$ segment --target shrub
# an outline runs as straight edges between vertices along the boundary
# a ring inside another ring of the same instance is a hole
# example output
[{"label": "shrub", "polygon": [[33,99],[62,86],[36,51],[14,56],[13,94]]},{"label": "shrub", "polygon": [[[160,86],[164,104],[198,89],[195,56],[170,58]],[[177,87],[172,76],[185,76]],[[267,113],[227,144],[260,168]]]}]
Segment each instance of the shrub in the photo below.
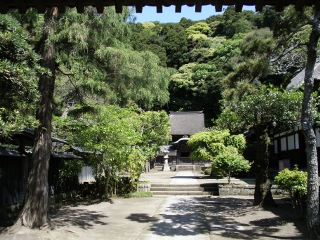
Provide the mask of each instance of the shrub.
[{"label": "shrub", "polygon": [[153,195],[153,193],[151,192],[133,192],[126,194],[122,197],[127,198],[135,198],[133,197],[139,198],[148,197],[152,197]]},{"label": "shrub", "polygon": [[221,174],[228,177],[228,184],[230,184],[231,179],[231,175],[237,172],[242,172],[242,171],[246,172],[250,170],[251,164],[248,160],[244,159],[243,156],[237,153],[226,152],[218,155],[213,163],[213,166],[215,174]]},{"label": "shrub", "polygon": [[279,186],[280,188],[286,190],[289,194],[293,207],[296,211],[297,211],[299,207],[302,215],[303,213],[303,202],[307,194],[307,172],[299,171],[298,167],[296,164],[294,170],[285,169],[278,173],[279,174],[275,177],[275,181]]},{"label": "shrub", "polygon": [[203,172],[205,175],[211,175],[212,168],[210,167],[208,167],[204,169]]}]

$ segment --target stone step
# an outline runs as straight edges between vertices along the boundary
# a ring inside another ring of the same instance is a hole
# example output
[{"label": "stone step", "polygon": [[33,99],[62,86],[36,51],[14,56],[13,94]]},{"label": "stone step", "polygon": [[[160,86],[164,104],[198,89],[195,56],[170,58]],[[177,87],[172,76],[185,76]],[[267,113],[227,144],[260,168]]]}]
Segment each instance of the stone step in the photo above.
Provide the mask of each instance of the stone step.
[{"label": "stone step", "polygon": [[215,187],[207,188],[204,189],[203,187],[182,187],[184,188],[178,187],[151,187],[151,191],[218,191],[218,188]]},{"label": "stone step", "polygon": [[151,187],[177,187],[181,188],[186,187],[196,187],[209,188],[213,187],[218,188],[218,184],[216,183],[210,183],[198,184],[200,183],[194,184],[174,184],[158,183],[151,183]]},{"label": "stone step", "polygon": [[198,195],[217,195],[219,194],[207,192],[203,191],[152,191],[153,195],[169,195],[173,196],[178,195],[195,196]]},{"label": "stone step", "polygon": [[150,191],[155,195],[219,195],[219,189],[217,184],[211,184],[213,183],[205,184],[161,184],[157,183],[159,184],[151,184],[151,185]]},{"label": "stone step", "polygon": [[176,171],[197,171],[201,170],[201,165],[176,165],[175,168]]}]

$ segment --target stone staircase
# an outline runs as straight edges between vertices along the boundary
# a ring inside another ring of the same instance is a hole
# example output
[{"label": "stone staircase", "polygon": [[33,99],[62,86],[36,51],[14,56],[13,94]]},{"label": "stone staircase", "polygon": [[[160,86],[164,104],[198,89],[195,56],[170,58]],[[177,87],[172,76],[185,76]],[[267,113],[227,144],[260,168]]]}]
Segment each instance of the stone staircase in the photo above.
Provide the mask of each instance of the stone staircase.
[{"label": "stone staircase", "polygon": [[150,190],[153,194],[154,195],[188,195],[192,196],[199,195],[212,195],[217,196],[219,195],[219,191],[218,184],[211,183],[199,184],[170,184],[152,183],[151,186]]}]

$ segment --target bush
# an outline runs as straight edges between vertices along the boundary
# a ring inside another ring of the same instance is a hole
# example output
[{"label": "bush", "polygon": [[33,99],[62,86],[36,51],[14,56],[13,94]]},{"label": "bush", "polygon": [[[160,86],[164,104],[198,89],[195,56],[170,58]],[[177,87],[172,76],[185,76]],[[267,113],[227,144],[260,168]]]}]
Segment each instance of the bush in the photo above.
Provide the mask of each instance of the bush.
[{"label": "bush", "polygon": [[278,173],[279,174],[275,177],[275,181],[279,186],[280,188],[286,190],[289,194],[293,207],[296,212],[299,208],[302,216],[304,211],[303,208],[304,203],[307,193],[307,172],[299,171],[297,166],[296,164],[294,170],[285,169],[282,171]]},{"label": "bush", "polygon": [[228,177],[228,184],[230,184],[231,179],[231,175],[235,173],[244,171],[245,172],[249,171],[251,164],[248,160],[244,159],[243,156],[237,153],[226,152],[218,155],[213,163],[213,166],[215,174],[221,174]]},{"label": "bush", "polygon": [[203,172],[205,175],[211,175],[212,168],[210,167],[208,167],[204,169]]},{"label": "bush", "polygon": [[137,198],[148,197],[152,197],[153,195],[153,193],[151,192],[134,192],[126,194],[122,197],[127,198],[131,198],[135,197]]}]

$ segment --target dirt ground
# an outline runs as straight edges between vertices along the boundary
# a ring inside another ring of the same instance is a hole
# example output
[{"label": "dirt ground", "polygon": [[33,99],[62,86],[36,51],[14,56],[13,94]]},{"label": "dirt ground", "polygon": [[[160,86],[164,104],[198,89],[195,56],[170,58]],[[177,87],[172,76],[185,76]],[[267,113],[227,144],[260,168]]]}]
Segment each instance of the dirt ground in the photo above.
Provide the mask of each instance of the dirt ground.
[{"label": "dirt ground", "polygon": [[252,207],[252,197],[225,197],[203,196],[156,196],[149,198],[114,198],[114,203],[104,202],[89,205],[83,204],[75,206],[65,206],[49,214],[53,229],[47,228],[39,230],[31,230],[24,227],[9,230],[0,227],[0,240],[19,239],[23,240],[44,239],[84,239],[88,240],[107,239],[117,240],[176,239],[195,239],[199,240],[208,239],[307,239],[305,226],[302,220],[297,217],[289,204],[280,201],[278,207],[274,207],[267,210]]}]

